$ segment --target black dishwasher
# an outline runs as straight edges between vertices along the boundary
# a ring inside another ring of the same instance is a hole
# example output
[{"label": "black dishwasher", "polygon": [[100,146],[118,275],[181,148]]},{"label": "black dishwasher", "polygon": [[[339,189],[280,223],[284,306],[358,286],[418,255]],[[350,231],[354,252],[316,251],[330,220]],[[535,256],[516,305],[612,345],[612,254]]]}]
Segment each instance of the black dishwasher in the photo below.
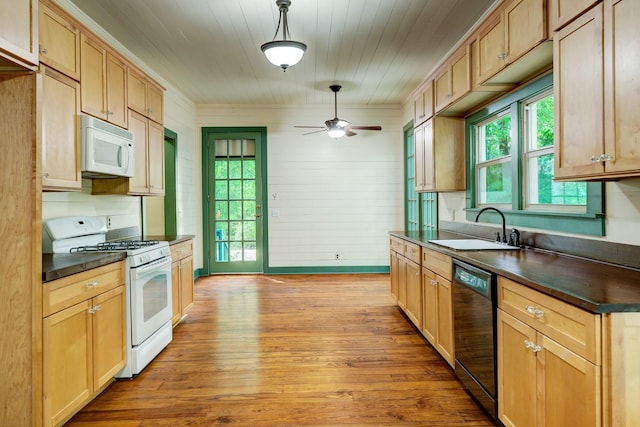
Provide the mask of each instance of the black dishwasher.
[{"label": "black dishwasher", "polygon": [[495,420],[497,412],[496,361],[496,332],[495,328],[496,304],[494,297],[496,290],[496,282],[495,275],[454,259],[453,264],[453,300],[455,347],[455,373],[469,391]]}]

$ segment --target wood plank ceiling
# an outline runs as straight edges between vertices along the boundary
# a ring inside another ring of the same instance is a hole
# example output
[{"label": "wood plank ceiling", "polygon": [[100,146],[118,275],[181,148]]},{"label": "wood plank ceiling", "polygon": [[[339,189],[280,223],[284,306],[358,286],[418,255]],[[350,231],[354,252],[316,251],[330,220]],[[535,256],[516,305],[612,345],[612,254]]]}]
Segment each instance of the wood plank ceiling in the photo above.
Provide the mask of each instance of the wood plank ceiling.
[{"label": "wood plank ceiling", "polygon": [[285,72],[268,63],[260,50],[260,45],[273,39],[278,20],[278,10],[274,0],[57,0],[73,13],[88,16],[146,64],[196,104],[280,104],[284,105],[329,104],[334,100],[328,86],[335,83],[343,84],[339,102],[357,105],[398,105],[406,100],[426,76],[480,17],[494,4],[495,0],[293,0],[288,15],[291,37],[308,45],[307,51],[302,61]]}]

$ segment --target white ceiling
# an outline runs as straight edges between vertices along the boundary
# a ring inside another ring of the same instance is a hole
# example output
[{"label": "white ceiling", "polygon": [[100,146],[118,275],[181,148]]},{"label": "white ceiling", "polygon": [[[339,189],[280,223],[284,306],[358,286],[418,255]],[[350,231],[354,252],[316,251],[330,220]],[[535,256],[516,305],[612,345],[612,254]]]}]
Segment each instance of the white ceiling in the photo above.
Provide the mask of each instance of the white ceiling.
[{"label": "white ceiling", "polygon": [[288,15],[291,38],[308,44],[307,51],[301,62],[284,72],[267,61],[259,48],[262,44],[273,39],[278,20],[278,11],[275,0],[67,0],[92,19],[160,76],[197,104],[277,104],[292,105],[333,103],[333,95],[327,86],[337,83],[343,86],[337,102],[358,105],[399,105],[405,101],[429,73],[456,43],[493,4],[495,0],[293,0]]}]

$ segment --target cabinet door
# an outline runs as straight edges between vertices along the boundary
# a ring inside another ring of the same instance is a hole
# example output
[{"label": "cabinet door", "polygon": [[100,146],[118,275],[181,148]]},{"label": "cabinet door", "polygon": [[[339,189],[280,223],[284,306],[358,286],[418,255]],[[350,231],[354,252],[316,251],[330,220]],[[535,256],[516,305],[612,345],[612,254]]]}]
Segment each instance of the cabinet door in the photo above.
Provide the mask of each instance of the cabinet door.
[{"label": "cabinet door", "polygon": [[422,187],[423,191],[435,191],[436,186],[435,175],[435,169],[436,165],[434,163],[435,159],[434,154],[434,120],[440,120],[437,118],[433,118],[424,123],[423,128],[424,135],[423,140],[423,186]]},{"label": "cabinet door", "polygon": [[504,66],[506,57],[505,38],[505,28],[502,16],[499,14],[489,20],[485,28],[479,33],[477,41],[478,43],[478,67],[477,74],[479,83],[483,83],[499,71]]},{"label": "cabinet door", "polygon": [[148,81],[147,96],[147,116],[152,120],[158,123],[163,124],[163,90],[159,87]]},{"label": "cabinet door", "polygon": [[82,186],[81,177],[81,157],[78,117],[80,99],[78,82],[53,70],[43,67],[42,114],[43,125],[42,146],[42,180],[43,190],[80,191]]},{"label": "cabinet door", "polygon": [[421,270],[419,265],[411,261],[407,261],[406,266],[406,307],[405,311],[414,324],[419,328],[422,324],[422,295],[421,274]]},{"label": "cabinet door", "polygon": [[538,334],[538,344],[542,348],[538,355],[538,388],[544,398],[537,402],[542,419],[538,420],[538,424],[550,427],[573,426],[601,426],[601,400],[600,396],[601,384],[600,371],[597,366],[577,355],[544,335]]},{"label": "cabinet door", "polygon": [[81,34],[81,105],[82,111],[86,113],[107,121],[106,95],[105,91],[106,85],[106,50],[102,45],[89,38],[85,34]]},{"label": "cabinet door", "polygon": [[438,112],[443,109],[448,105],[450,101],[451,95],[450,89],[451,83],[450,69],[446,68],[439,74],[435,77],[434,82],[434,94],[435,112]]},{"label": "cabinet door", "polygon": [[422,123],[433,115],[433,84],[430,80],[429,82],[420,92],[414,99],[414,127],[416,127]]},{"label": "cabinet door", "polygon": [[631,94],[640,94],[640,82],[638,78],[638,69],[640,65],[640,27],[637,23],[640,19],[640,2],[632,0],[608,0],[604,2],[605,78],[605,154],[611,156],[613,160],[605,162],[606,174],[640,171],[640,121],[637,116],[640,109],[640,97]]},{"label": "cabinet door", "polygon": [[181,309],[183,315],[190,309],[194,302],[194,289],[193,266],[193,256],[189,256],[180,260],[180,267]]},{"label": "cabinet door", "polygon": [[153,121],[147,120],[148,132],[148,163],[147,165],[149,178],[149,193],[156,195],[164,195],[165,189],[164,184],[165,180],[164,173],[164,130],[163,126]]},{"label": "cabinet door", "polygon": [[552,22],[550,27],[554,30],[557,30],[568,23],[600,0],[549,0],[549,7],[550,11],[549,15]]},{"label": "cabinet door", "polygon": [[40,61],[76,80],[80,80],[80,31],[70,21],[43,4],[40,4],[39,15],[39,29]]},{"label": "cabinet door", "polygon": [[146,115],[147,111],[147,82],[146,78],[130,69],[129,68],[127,76],[127,98],[128,108],[129,108],[141,114]]},{"label": "cabinet door", "polygon": [[[497,375],[498,387],[498,417],[506,427],[536,427],[536,355],[524,342],[536,343],[536,331],[503,311],[498,309],[497,320],[497,363],[498,371]],[[571,423],[567,425],[581,425]]]},{"label": "cabinet door", "polygon": [[401,308],[405,309],[407,300],[407,275],[406,268],[407,260],[402,256],[398,256],[398,304]]},{"label": "cabinet door", "polygon": [[510,5],[506,9],[504,13],[505,29],[505,41],[506,63],[510,64],[539,44],[547,39],[546,0],[516,0]]},{"label": "cabinet door", "polygon": [[470,49],[470,45],[467,45],[462,49],[452,61],[450,69],[450,96],[449,103],[453,102],[461,98],[471,90],[471,72]]},{"label": "cabinet door", "polygon": [[93,306],[91,311],[93,334],[93,378],[94,390],[98,390],[112,379],[115,374],[123,368],[126,362],[126,308],[125,287],[123,285],[95,297],[92,301]]},{"label": "cabinet door", "polygon": [[[425,143],[425,168],[431,168],[431,186],[427,185],[430,177],[427,169],[425,175],[425,188],[429,188],[433,191],[456,191],[465,189],[465,164],[464,141],[464,119],[452,117],[434,117],[431,132],[431,144]],[[432,152],[426,153],[430,146]],[[424,135],[428,135],[426,129]]]},{"label": "cabinet door", "polygon": [[603,30],[602,5],[598,5],[554,35],[554,110],[555,178],[562,179],[584,177],[602,174],[604,170],[602,163],[592,161],[592,157],[603,154],[604,122]]},{"label": "cabinet door", "polygon": [[437,348],[441,355],[448,361],[451,366],[455,365],[454,350],[453,310],[452,307],[452,289],[450,281],[439,276],[436,276],[437,280],[437,313],[438,317],[437,322],[438,331],[437,336]]},{"label": "cabinet door", "polygon": [[420,192],[424,191],[425,161],[424,157],[425,131],[424,132],[425,125],[422,125],[414,129],[414,188],[416,192]]},{"label": "cabinet door", "polygon": [[91,318],[88,311],[91,307],[90,301],[85,301],[43,319],[43,350],[44,422],[45,426],[56,425],[75,410],[78,406],[90,396],[93,390],[92,383],[92,327]]},{"label": "cabinet door", "polygon": [[129,129],[134,135],[135,176],[129,179],[129,192],[136,194],[147,194],[149,190],[147,166],[148,160],[148,138],[147,119],[138,113],[131,111],[129,113]]},{"label": "cabinet door", "polygon": [[106,95],[107,113],[108,121],[120,127],[127,128],[127,88],[126,84],[127,68],[123,62],[112,54],[107,53],[106,62]]},{"label": "cabinet door", "polygon": [[171,274],[172,280],[172,325],[176,325],[180,320],[182,316],[181,305],[180,296],[181,298],[180,285],[180,265],[179,261],[173,261],[172,264]]},{"label": "cabinet door", "polygon": [[9,58],[21,64],[27,65],[31,68],[38,63],[38,52],[37,48],[38,36],[38,8],[39,4],[38,0],[0,0],[0,57]]},{"label": "cabinet door", "polygon": [[423,296],[423,319],[422,330],[424,335],[431,343],[435,347],[437,343],[438,313],[437,304],[438,306],[438,292],[436,276],[433,272],[425,268],[422,268]]}]

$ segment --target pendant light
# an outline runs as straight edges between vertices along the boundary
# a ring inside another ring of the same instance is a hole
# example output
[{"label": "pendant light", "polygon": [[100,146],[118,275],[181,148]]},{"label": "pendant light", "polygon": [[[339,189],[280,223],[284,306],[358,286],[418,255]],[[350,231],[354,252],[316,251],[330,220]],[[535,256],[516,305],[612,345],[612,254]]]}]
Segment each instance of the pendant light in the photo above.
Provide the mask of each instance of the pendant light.
[{"label": "pendant light", "polygon": [[[302,58],[307,46],[301,42],[290,40],[290,36],[288,28],[287,15],[288,9],[291,4],[291,0],[276,0],[276,4],[279,9],[279,19],[273,41],[265,43],[260,47],[267,59],[273,64],[280,67],[285,71],[290,66],[297,64]],[[283,29],[282,34],[283,40],[275,40],[281,25]]]}]

